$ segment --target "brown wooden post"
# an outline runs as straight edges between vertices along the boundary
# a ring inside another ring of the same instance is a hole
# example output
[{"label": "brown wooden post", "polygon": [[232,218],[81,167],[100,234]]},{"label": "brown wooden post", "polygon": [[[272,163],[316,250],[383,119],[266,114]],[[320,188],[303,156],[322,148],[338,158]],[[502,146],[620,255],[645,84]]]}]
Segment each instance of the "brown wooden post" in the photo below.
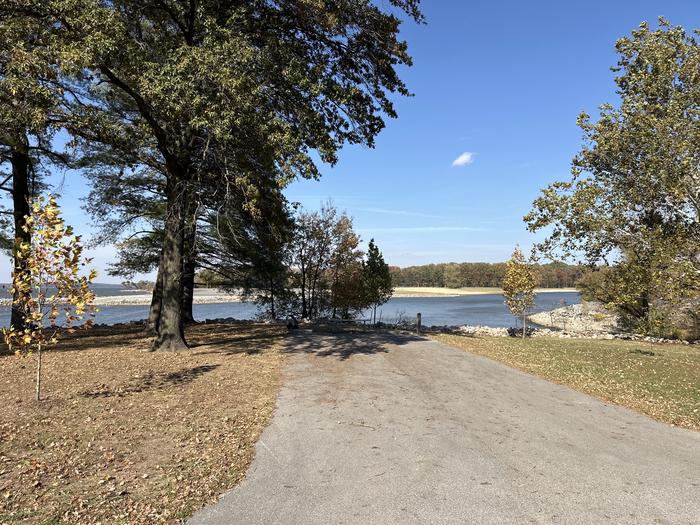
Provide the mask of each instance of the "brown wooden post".
[{"label": "brown wooden post", "polygon": [[416,329],[417,333],[420,333],[421,331],[421,313],[419,312],[416,317]]}]

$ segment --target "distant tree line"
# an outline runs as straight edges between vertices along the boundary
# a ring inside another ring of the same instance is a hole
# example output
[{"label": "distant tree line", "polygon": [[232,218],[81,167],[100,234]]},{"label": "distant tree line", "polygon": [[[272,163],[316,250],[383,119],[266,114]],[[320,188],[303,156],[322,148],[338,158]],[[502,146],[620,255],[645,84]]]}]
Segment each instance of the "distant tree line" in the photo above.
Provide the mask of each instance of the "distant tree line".
[{"label": "distant tree line", "polygon": [[136,281],[124,281],[120,284],[123,288],[129,290],[152,291],[155,285],[154,281],[142,280]]},{"label": "distant tree line", "polygon": [[[506,273],[507,263],[451,263],[432,264],[402,268],[392,266],[390,270],[394,286],[403,287],[447,287],[451,288],[474,287],[501,287]],[[556,262],[547,264],[533,265],[538,277],[538,286],[549,288],[573,288],[586,271],[586,267]]]}]

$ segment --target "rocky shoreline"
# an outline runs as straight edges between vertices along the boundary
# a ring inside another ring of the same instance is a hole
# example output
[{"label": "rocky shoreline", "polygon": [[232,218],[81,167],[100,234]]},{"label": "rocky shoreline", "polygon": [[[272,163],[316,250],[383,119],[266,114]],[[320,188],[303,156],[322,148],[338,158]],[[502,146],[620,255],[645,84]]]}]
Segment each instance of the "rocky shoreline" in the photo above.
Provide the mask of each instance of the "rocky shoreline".
[{"label": "rocky shoreline", "polygon": [[[548,311],[536,313],[527,317],[528,321],[535,326],[528,326],[526,337],[543,338],[621,340],[690,345],[700,344],[700,341],[688,341],[647,336],[626,332],[618,328],[616,317],[603,309],[595,303],[582,303],[558,308]],[[444,326],[425,326],[420,329],[425,333],[446,333],[474,337],[522,337],[522,329],[476,325]],[[385,325],[386,327],[407,330],[415,330],[415,325],[409,322],[398,325]]]},{"label": "rocky shoreline", "polygon": [[[700,344],[700,341],[688,341],[647,336],[626,332],[619,329],[616,317],[603,309],[595,303],[581,303],[583,304],[570,305],[552,310],[531,315],[527,317],[528,321],[538,326],[527,327],[527,337],[565,338],[570,339],[576,338],[589,339],[642,341],[653,343],[683,344],[685,345]],[[455,327],[443,326],[425,327],[424,332],[447,333],[469,336],[514,337],[522,335],[522,329],[464,325]]]},{"label": "rocky shoreline", "polygon": [[[595,313],[601,313],[594,307],[587,308],[586,305],[570,305],[553,311],[541,312],[528,318],[541,324],[553,320],[568,328],[537,326],[526,329],[528,338],[594,339],[601,340],[622,340],[666,344],[700,345],[700,341],[687,341],[645,336],[611,329],[614,318],[608,314],[604,319]],[[421,326],[421,333],[430,334],[449,334],[473,337],[521,337],[522,329],[476,325],[446,326]],[[287,321],[281,320],[272,321],[244,320],[229,317],[202,320],[199,324],[239,324],[243,325],[259,323],[284,325]],[[377,329],[396,330],[415,333],[416,329],[415,324],[410,321],[398,324],[377,323]],[[145,320],[113,324],[95,324],[95,328],[111,328],[145,326]],[[362,323],[350,323],[342,326],[365,330],[375,329]],[[301,328],[316,328],[326,326],[323,322],[313,323],[301,323]],[[337,329],[339,325],[333,325],[333,329]],[[585,318],[591,316],[591,321]]]},{"label": "rocky shoreline", "polygon": [[620,332],[616,316],[605,310],[597,303],[589,302],[565,306],[548,311],[536,313],[527,317],[528,321],[545,328],[578,333],[616,333]]},{"label": "rocky shoreline", "polygon": [[[655,343],[693,345],[700,344],[700,341],[687,341],[646,336],[624,332],[576,331],[576,332],[537,327],[527,329],[527,338],[546,338],[579,339],[616,340],[641,341]],[[445,333],[475,337],[519,337],[523,334],[521,329],[463,325],[455,327],[441,326],[424,327],[422,331],[426,333]]]}]

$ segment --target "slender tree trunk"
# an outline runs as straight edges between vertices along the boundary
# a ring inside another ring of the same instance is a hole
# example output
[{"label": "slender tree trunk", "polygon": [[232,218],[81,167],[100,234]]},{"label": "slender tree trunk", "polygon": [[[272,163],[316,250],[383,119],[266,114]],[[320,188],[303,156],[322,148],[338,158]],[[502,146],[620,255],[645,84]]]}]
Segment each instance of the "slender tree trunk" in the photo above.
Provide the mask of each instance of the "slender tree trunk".
[{"label": "slender tree trunk", "polygon": [[317,290],[319,282],[320,274],[320,265],[317,265],[312,275],[311,280],[310,294],[309,309],[309,314],[310,318],[316,319],[319,314],[319,309],[318,305],[319,299],[317,296]]},{"label": "slender tree trunk", "polygon": [[526,313],[524,310],[523,315],[523,329],[522,338],[525,339],[526,335]]},{"label": "slender tree trunk", "polygon": [[37,360],[36,377],[35,394],[35,398],[37,402],[41,400],[41,379],[42,357],[42,350],[40,344],[37,349]]},{"label": "slender tree trunk", "polygon": [[332,318],[336,319],[337,311],[337,293],[339,281],[339,275],[340,271],[339,268],[339,264],[336,264],[334,268],[333,279],[333,283],[331,289],[332,313]]},{"label": "slender tree trunk", "polygon": [[274,279],[271,278],[269,283],[270,287],[270,307],[271,319],[274,320],[276,319],[275,302],[275,295],[274,291],[275,287],[274,283]]},{"label": "slender tree trunk", "polygon": [[162,268],[163,264],[163,254],[161,253],[156,280],[153,291],[151,304],[150,306],[146,329],[147,332],[155,336],[158,332],[162,307],[163,279],[163,272]]},{"label": "slender tree trunk", "polygon": [[[29,177],[31,166],[26,137],[22,137],[20,143],[12,149],[11,158],[13,190],[12,191],[15,245],[14,246],[14,275],[18,276],[28,271],[27,262],[17,258],[17,248],[19,244],[31,242],[31,233],[24,230],[26,218],[30,213],[30,192]],[[12,327],[18,330],[24,330],[26,322],[26,314],[22,305],[26,299],[20,292],[14,291],[12,301],[11,319],[10,323]]]},{"label": "slender tree trunk", "polygon": [[303,319],[308,318],[306,290],[306,270],[304,265],[302,262],[301,267],[301,281],[300,286],[301,288],[302,310],[301,318]]},{"label": "slender tree trunk", "polygon": [[309,312],[309,319],[315,319],[316,315],[315,310],[316,312],[316,299],[315,282],[312,281],[310,292],[309,303],[308,308]]},{"label": "slender tree trunk", "polygon": [[196,322],[193,315],[193,307],[194,285],[196,266],[193,256],[186,254],[183,266],[182,318],[184,324],[192,324]]},{"label": "slender tree trunk", "polygon": [[183,256],[184,240],[184,219],[187,185],[184,179],[184,174],[171,169],[171,173],[166,184],[166,191],[167,205],[161,270],[162,274],[162,295],[160,321],[158,325],[157,335],[152,346],[152,351],[177,351],[186,350],[187,346],[184,336],[182,317]]}]

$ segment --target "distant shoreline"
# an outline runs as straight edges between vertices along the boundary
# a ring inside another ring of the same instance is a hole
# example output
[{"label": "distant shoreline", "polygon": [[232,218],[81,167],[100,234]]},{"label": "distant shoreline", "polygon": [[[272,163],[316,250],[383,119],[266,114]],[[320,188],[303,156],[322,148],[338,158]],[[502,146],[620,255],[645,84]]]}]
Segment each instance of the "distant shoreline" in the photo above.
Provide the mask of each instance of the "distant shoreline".
[{"label": "distant shoreline", "polygon": [[[416,287],[395,287],[393,297],[398,298],[428,298],[502,294],[502,288],[480,288],[476,287],[464,288]],[[128,295],[116,295],[96,296],[93,304],[97,306],[147,306],[151,304],[152,296],[151,292],[137,290],[133,291],[129,290]],[[243,302],[240,294],[224,292],[213,288],[195,288],[193,304],[217,304],[238,303]],[[536,293],[576,292],[575,288],[541,288],[536,290]],[[0,299],[0,306],[11,306],[11,299]]]},{"label": "distant shoreline", "polygon": [[[241,296],[235,293],[230,293],[212,288],[194,288],[193,304],[210,304],[233,303],[238,303],[242,301]],[[152,293],[144,291],[138,294],[134,293],[127,296],[122,295],[118,296],[97,296],[93,304],[100,306],[109,306],[150,305],[152,300]]]},{"label": "distant shoreline", "polygon": [[[128,290],[128,295],[114,295],[96,296],[92,304],[99,306],[150,306],[152,299],[152,293],[144,290]],[[236,303],[242,302],[241,296],[237,294],[224,292],[216,289],[208,288],[195,288],[194,293],[193,304],[213,304]],[[0,306],[11,306],[11,299],[0,299]]]},{"label": "distant shoreline", "polygon": [[[502,294],[502,289],[496,287],[482,288],[478,287],[460,288],[421,287],[420,287],[395,287],[393,297],[411,297],[415,298],[426,297],[452,297],[474,295],[479,295]],[[575,293],[578,291],[574,288],[538,288],[535,293],[551,293],[558,292]]]}]

